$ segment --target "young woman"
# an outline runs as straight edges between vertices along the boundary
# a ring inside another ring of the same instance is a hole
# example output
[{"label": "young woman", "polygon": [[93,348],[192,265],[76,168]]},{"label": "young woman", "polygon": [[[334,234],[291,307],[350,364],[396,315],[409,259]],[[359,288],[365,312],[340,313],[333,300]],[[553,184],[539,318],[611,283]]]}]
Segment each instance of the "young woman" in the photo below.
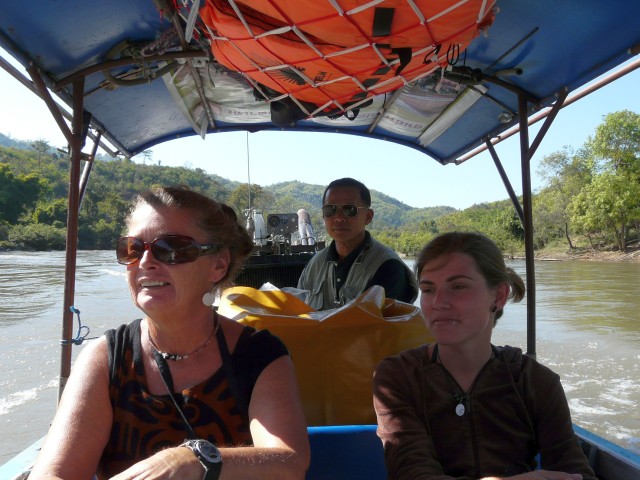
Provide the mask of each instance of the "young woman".
[{"label": "young woman", "polygon": [[[491,344],[492,331],[508,300],[521,301],[525,291],[524,281],[511,269],[506,267],[501,252],[491,240],[477,233],[447,233],[436,238],[424,247],[416,262],[416,271],[421,292],[421,307],[425,321],[436,343],[405,351],[382,361],[374,374],[374,404],[378,421],[378,433],[383,442],[389,479],[475,479],[494,480],[508,477],[521,480],[530,479],[596,479],[573,431],[569,408],[558,375],[512,346],[497,347]],[[536,470],[536,457],[539,453],[542,470]]]},{"label": "young woman", "polygon": [[117,262],[126,265],[128,283],[133,301],[145,317],[111,331],[84,349],[76,362],[52,426],[30,479],[91,479],[97,471],[98,479],[180,479],[187,480],[304,478],[310,457],[308,439],[292,363],[284,345],[267,331],[256,331],[218,315],[212,307],[216,292],[232,280],[252,248],[252,242],[231,208],[185,188],[160,188],[139,196],[127,221],[128,233],[117,242]]}]

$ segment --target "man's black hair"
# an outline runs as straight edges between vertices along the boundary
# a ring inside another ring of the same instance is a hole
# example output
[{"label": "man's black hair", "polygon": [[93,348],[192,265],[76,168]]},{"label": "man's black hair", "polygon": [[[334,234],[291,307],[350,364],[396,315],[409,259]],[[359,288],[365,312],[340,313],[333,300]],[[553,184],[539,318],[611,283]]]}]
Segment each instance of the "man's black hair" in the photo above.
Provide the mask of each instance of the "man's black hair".
[{"label": "man's black hair", "polygon": [[369,189],[362,183],[354,179],[349,177],[338,179],[333,181],[325,188],[322,199],[322,204],[325,205],[326,195],[329,189],[333,188],[342,187],[354,187],[359,189],[360,196],[365,206],[370,207],[371,205],[371,197]]}]

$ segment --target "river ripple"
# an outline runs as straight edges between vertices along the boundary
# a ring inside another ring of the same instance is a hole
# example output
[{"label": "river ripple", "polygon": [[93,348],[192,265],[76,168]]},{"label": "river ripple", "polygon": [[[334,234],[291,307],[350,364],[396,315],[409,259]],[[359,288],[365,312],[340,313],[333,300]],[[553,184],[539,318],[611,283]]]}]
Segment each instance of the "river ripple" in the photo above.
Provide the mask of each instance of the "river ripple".
[{"label": "river ripple", "polygon": [[[574,422],[624,447],[640,452],[640,393],[637,373],[640,369],[640,297],[637,293],[640,274],[640,264],[569,261],[565,262],[536,262],[537,302],[537,359],[560,374],[566,391]],[[0,438],[0,464],[4,462],[41,437],[48,427],[55,410],[60,359],[59,339],[61,335],[62,301],[64,285],[64,252],[0,252],[0,423],[3,434]],[[131,302],[124,278],[124,268],[116,263],[113,252],[79,252],[78,259],[75,305],[81,312],[81,322],[91,328],[90,337],[100,335],[106,330],[141,316]],[[526,299],[518,304],[508,304],[494,332],[493,343],[526,347]],[[524,262],[514,261],[509,264],[524,276]],[[83,347],[74,347],[74,355]]]}]

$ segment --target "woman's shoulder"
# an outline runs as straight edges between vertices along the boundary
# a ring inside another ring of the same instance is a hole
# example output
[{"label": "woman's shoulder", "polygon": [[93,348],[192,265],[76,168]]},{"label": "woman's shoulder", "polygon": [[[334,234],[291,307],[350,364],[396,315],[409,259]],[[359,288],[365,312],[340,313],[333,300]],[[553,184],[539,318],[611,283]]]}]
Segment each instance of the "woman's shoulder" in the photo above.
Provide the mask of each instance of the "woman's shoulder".
[{"label": "woman's shoulder", "polygon": [[136,335],[139,335],[139,329],[142,319],[138,318],[128,323],[122,324],[118,327],[107,330],[104,334],[108,342],[110,342],[116,339],[121,339],[130,338]]},{"label": "woman's shoulder", "polygon": [[384,389],[391,388],[413,391],[417,386],[416,379],[422,378],[422,374],[417,375],[417,372],[422,372],[430,367],[430,363],[428,355],[428,345],[421,346],[404,350],[394,355],[384,358],[377,366],[374,371],[373,380],[374,392]]},{"label": "woman's shoulder", "polygon": [[423,366],[429,362],[428,353],[429,344],[425,344],[414,348],[404,350],[394,355],[388,356],[380,362],[377,369],[381,370],[388,368],[401,368],[405,369],[418,368]]},{"label": "woman's shoulder", "polygon": [[266,329],[257,330],[251,327],[243,325],[244,331],[240,338],[242,341],[238,346],[246,350],[259,352],[268,351],[272,354],[277,352],[277,355],[284,355],[289,353],[287,347],[281,339]]},{"label": "woman's shoulder", "polygon": [[523,357],[523,353],[521,348],[508,345],[500,346],[496,346],[492,344],[492,347],[494,355],[499,358],[501,357],[506,360],[510,362],[520,362]]},{"label": "woman's shoulder", "polygon": [[257,354],[266,351],[271,351],[283,354],[289,353],[282,341],[268,330],[264,329],[258,330],[252,327],[224,317],[219,317],[224,330],[225,336],[229,345],[229,349],[233,355],[240,354]]},{"label": "woman's shoulder", "polygon": [[520,348],[506,345],[501,347],[494,347],[494,352],[497,352],[497,356],[501,356],[507,364],[511,365],[511,368],[522,372],[522,374],[538,381],[547,381],[554,382],[559,378],[558,374],[532,356],[524,353]]},{"label": "woman's shoulder", "polygon": [[141,319],[135,319],[129,323],[120,325],[119,327],[107,330],[102,338],[104,339],[109,353],[111,364],[111,356],[117,357],[135,346],[137,341],[139,344],[140,332],[140,327]]}]

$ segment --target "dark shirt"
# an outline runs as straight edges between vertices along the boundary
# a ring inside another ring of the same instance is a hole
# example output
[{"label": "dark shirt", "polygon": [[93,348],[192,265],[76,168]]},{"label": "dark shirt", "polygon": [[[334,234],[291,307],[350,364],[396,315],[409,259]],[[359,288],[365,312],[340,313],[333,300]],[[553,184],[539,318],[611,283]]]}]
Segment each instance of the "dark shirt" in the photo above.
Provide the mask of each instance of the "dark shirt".
[{"label": "dark shirt", "polygon": [[[110,380],[110,398],[113,410],[113,424],[110,438],[101,458],[98,478],[109,478],[164,448],[180,445],[186,439],[187,433],[185,426],[174,404],[168,395],[154,395],[148,392],[140,338],[140,320],[136,320],[106,333],[109,352]],[[209,379],[175,394],[191,426],[198,436],[218,445],[252,445],[252,440],[249,428],[248,411],[242,409],[231,388],[224,368],[219,368]],[[259,375],[271,362],[288,353],[286,348],[280,340],[266,330],[257,331],[246,326],[230,356],[237,388],[236,393],[249,400]]]},{"label": "dark shirt", "polygon": [[[403,302],[407,302],[411,303],[415,297],[415,293],[410,283],[407,278],[407,272],[404,263],[398,259],[389,259],[382,264],[378,269],[367,285],[365,290],[375,285],[381,285],[385,290],[385,296],[388,298],[394,298]],[[335,242],[330,242],[327,260],[337,262],[336,269],[336,295],[339,294],[342,285],[346,279],[353,264],[366,245],[370,240],[370,233],[366,230],[365,238],[361,244],[343,259],[340,259],[335,246]]]},{"label": "dark shirt", "polygon": [[[568,404],[558,375],[512,346],[497,347],[495,357],[488,361],[468,391],[464,392],[441,364],[429,358],[426,345],[384,359],[377,367],[373,378],[374,404],[378,421],[377,435],[382,439],[389,479],[454,479],[467,480],[493,476],[506,477],[536,469],[536,455],[540,454],[540,468],[582,474],[585,480],[596,480],[574,432]],[[462,402],[466,408],[461,416],[456,406]]]}]

